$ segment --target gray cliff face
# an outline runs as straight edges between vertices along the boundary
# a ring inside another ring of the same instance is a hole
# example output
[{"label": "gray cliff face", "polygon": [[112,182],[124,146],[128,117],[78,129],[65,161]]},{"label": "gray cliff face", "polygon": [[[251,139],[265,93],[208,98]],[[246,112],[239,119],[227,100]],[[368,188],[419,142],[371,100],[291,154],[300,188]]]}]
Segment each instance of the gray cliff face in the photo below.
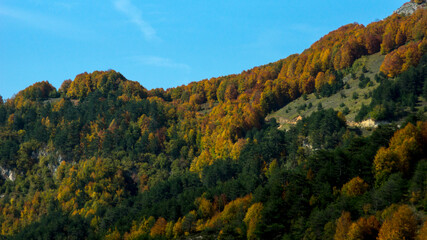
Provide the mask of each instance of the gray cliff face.
[{"label": "gray cliff face", "polygon": [[395,11],[394,12],[398,14],[405,15],[410,15],[414,13],[418,8],[426,8],[427,6],[427,5],[426,1],[422,1],[420,4],[413,2],[408,2],[403,5],[398,9]]}]

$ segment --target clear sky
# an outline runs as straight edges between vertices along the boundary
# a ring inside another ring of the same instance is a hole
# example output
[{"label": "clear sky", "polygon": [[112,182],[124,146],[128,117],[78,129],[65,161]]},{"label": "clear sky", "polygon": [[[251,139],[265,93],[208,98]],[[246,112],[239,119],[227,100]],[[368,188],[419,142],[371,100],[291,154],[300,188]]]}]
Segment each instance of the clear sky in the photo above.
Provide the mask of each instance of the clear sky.
[{"label": "clear sky", "polygon": [[137,81],[149,89],[160,87],[169,88],[208,78],[235,73],[284,58],[293,53],[300,53],[325,34],[343,25],[354,22],[365,24],[384,18],[389,15],[406,1],[402,0],[308,0],[304,1],[290,0],[217,0],[213,1],[199,0],[157,0],[153,1],[121,0],[0,0],[0,95],[8,99],[21,90],[38,81],[46,80],[58,88],[65,79],[73,79],[78,73],[112,69],[122,73],[127,79]]}]

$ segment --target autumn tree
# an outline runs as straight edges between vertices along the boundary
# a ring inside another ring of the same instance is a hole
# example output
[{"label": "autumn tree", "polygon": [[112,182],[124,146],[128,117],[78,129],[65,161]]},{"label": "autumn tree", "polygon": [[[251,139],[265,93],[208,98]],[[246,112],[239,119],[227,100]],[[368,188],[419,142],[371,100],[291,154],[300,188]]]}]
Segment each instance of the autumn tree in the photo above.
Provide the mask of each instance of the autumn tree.
[{"label": "autumn tree", "polygon": [[248,210],[243,221],[244,221],[247,227],[247,239],[257,239],[257,237],[255,231],[257,227],[258,224],[262,221],[262,217],[261,213],[263,208],[263,204],[261,203],[254,203]]},{"label": "autumn tree", "polygon": [[427,221],[424,221],[424,222],[419,230],[417,235],[416,240],[425,240],[427,236]]},{"label": "autumn tree", "polygon": [[376,239],[380,227],[380,223],[378,221],[375,216],[370,216],[369,218],[365,218],[363,217],[358,219],[357,221],[352,223],[349,229],[347,240],[371,239]]},{"label": "autumn tree", "polygon": [[150,231],[150,236],[152,237],[165,235],[166,231],[166,229],[167,221],[163,218],[161,217],[157,219],[157,220],[154,224]]},{"label": "autumn tree", "polygon": [[393,137],[390,141],[390,144],[388,148],[383,147],[379,149],[375,157],[374,162],[374,166],[375,176],[378,181],[382,181],[389,175],[394,172],[400,171],[405,174],[412,168],[422,152],[423,152],[422,143],[422,139],[419,128],[415,127],[413,124],[409,123],[406,127],[400,130],[396,131]]},{"label": "autumn tree", "polygon": [[340,217],[337,221],[336,227],[336,231],[334,236],[334,240],[346,240],[347,238],[348,232],[350,229],[351,223],[352,225],[351,216],[349,212],[347,212],[343,211]]},{"label": "autumn tree", "polygon": [[353,197],[361,195],[365,193],[369,186],[368,184],[364,182],[364,180],[357,176],[349,181],[348,183],[344,184],[341,190],[343,194],[348,196]]},{"label": "autumn tree", "polygon": [[213,207],[211,202],[205,198],[204,197],[200,197],[195,200],[195,205],[198,206],[198,211],[202,218],[206,218],[212,216],[213,212]]},{"label": "autumn tree", "polygon": [[67,92],[70,87],[70,86],[72,82],[72,81],[73,80],[70,79],[66,80],[63,82],[58,90],[60,93],[66,95]]},{"label": "autumn tree", "polygon": [[415,215],[412,209],[407,205],[401,205],[397,210],[391,217],[385,220],[379,231],[378,240],[387,240],[414,239],[416,233],[417,227],[417,220]]},{"label": "autumn tree", "polygon": [[412,42],[406,45],[402,46],[386,55],[386,56],[379,70],[384,73],[390,77],[393,77],[409,69],[409,67],[417,65],[422,55],[427,51],[421,47],[424,43],[425,39],[424,41]]}]

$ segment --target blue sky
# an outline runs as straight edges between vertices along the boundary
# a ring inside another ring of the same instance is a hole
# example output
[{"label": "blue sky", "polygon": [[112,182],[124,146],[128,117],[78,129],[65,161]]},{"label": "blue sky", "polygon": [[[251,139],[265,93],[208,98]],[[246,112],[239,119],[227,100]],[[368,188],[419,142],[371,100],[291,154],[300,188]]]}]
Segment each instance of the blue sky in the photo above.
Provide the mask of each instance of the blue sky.
[{"label": "blue sky", "polygon": [[340,0],[273,1],[269,0],[257,1],[218,0],[214,1],[174,0],[141,1],[133,0],[73,0],[0,0],[0,95],[8,99],[21,90],[36,82],[46,80],[58,88],[65,79],[73,79],[78,73],[112,69],[120,72],[128,79],[140,82],[145,87],[149,89],[160,87],[169,88],[208,78],[235,73],[284,58],[293,53],[300,53],[325,34],[345,24],[355,22],[365,24],[384,18],[389,15],[406,1],[400,0]]}]

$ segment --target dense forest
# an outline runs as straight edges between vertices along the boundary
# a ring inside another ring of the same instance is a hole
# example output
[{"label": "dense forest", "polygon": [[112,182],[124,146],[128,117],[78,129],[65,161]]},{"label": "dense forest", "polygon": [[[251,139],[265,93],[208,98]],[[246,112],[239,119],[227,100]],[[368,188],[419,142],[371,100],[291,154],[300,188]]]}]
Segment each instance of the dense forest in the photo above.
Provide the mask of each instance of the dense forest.
[{"label": "dense forest", "polygon": [[[147,90],[137,82],[128,80],[121,74],[113,70],[79,74],[74,80],[65,80],[58,90],[46,81],[36,83],[6,100],[0,99],[0,239],[292,239],[427,239],[427,120],[426,116],[427,86],[427,9],[420,8],[411,15],[394,14],[383,20],[364,26],[357,23],[346,25],[326,35],[302,53],[237,74],[204,80],[175,88]],[[380,85],[373,91],[371,104],[360,109],[357,120],[372,119],[390,122],[368,130],[348,126],[345,113],[317,106],[317,111],[299,121],[288,131],[279,130],[275,119],[265,121],[266,115],[307,94],[314,93],[325,99],[345,87],[343,77],[352,74],[353,64],[358,58],[377,53],[385,54],[380,73],[374,79]]]}]

